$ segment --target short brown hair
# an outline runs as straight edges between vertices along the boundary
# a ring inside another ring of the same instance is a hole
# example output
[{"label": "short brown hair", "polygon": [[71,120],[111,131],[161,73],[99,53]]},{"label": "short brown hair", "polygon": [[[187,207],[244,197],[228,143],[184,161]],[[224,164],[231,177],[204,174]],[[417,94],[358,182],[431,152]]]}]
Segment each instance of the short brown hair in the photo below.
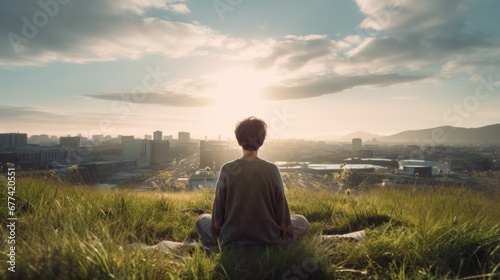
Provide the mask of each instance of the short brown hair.
[{"label": "short brown hair", "polygon": [[245,150],[256,151],[263,145],[266,136],[267,130],[267,124],[262,120],[255,117],[251,116],[237,123],[235,130],[235,134],[239,145]]}]

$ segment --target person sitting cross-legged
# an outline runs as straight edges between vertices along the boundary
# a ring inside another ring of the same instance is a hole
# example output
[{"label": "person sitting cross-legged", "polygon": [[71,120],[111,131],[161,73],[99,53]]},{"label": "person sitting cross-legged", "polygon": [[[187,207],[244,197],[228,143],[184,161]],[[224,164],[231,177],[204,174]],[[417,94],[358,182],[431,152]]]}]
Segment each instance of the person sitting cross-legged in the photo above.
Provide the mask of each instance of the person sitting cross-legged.
[{"label": "person sitting cross-legged", "polygon": [[238,143],[243,148],[243,154],[241,158],[226,163],[222,166],[216,187],[215,199],[213,205],[212,214],[201,214],[196,221],[196,231],[200,235],[203,246],[213,247],[217,245],[219,240],[223,246],[234,245],[248,246],[271,245],[278,244],[288,240],[296,238],[304,234],[309,229],[309,223],[303,215],[290,215],[289,209],[280,172],[276,165],[258,157],[258,150],[263,144],[266,136],[267,126],[263,120],[254,117],[250,117],[236,124],[235,133]]}]

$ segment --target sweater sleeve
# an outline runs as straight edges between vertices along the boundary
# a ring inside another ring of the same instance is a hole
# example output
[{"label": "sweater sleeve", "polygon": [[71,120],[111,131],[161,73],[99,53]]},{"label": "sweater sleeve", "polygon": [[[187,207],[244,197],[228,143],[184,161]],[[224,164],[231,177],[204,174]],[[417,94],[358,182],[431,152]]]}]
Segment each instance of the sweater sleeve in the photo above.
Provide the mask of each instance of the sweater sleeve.
[{"label": "sweater sleeve", "polygon": [[275,202],[276,200],[275,210],[277,221],[281,228],[283,238],[287,239],[293,236],[293,233],[291,224],[290,213],[287,201],[284,190],[284,187],[281,175],[278,168],[276,166],[275,178],[274,180],[276,185]]},{"label": "sweater sleeve", "polygon": [[215,197],[212,212],[212,231],[216,237],[217,236],[224,222],[226,204],[227,194],[227,174],[224,167],[221,170],[217,183],[216,188]]}]

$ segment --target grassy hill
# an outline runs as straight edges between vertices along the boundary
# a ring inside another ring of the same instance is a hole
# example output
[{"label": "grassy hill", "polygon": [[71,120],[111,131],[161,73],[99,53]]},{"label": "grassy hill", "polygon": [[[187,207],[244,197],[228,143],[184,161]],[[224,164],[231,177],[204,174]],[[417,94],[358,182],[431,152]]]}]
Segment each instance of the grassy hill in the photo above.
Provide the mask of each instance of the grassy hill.
[{"label": "grassy hill", "polygon": [[[5,225],[1,227],[3,264],[0,279],[320,279],[500,279],[500,192],[480,192],[464,188],[415,186],[361,190],[355,194],[339,194],[326,191],[313,191],[291,186],[287,193],[291,212],[305,215],[311,223],[311,228],[305,237],[287,245],[253,250],[235,249],[210,254],[199,248],[191,252],[184,252],[182,257],[151,250],[137,250],[127,245],[140,242],[153,245],[163,240],[183,241],[196,238],[194,225],[197,215],[185,210],[192,208],[210,210],[214,195],[211,191],[167,193],[154,192],[140,193],[122,190],[98,190],[84,186],[66,185],[46,179],[17,178],[16,198],[16,272],[8,272],[6,260],[10,249],[6,241],[10,231]],[[321,241],[320,234],[345,233],[366,228],[367,236],[364,241],[337,240]],[[0,215],[4,224],[8,224],[7,194],[7,180],[2,176],[0,183],[2,189]]]}]

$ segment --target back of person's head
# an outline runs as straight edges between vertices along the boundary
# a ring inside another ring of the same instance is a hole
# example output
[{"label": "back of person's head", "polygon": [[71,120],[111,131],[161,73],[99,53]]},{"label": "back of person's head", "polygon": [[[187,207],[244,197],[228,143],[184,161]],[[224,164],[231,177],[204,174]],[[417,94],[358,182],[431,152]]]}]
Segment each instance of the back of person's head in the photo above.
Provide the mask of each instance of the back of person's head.
[{"label": "back of person's head", "polygon": [[257,151],[263,144],[266,136],[267,130],[267,124],[262,120],[251,116],[241,121],[236,125],[235,134],[239,145],[245,150],[253,151]]}]

